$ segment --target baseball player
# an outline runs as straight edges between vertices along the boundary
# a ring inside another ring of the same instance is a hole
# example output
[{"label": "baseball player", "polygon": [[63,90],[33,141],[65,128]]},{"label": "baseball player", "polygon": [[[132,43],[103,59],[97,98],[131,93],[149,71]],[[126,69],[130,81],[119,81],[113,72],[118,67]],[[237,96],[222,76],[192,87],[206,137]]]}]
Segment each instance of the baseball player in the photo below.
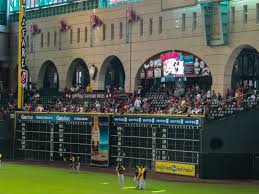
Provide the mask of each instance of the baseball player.
[{"label": "baseball player", "polygon": [[116,166],[116,170],[118,177],[118,182],[120,187],[123,187],[124,185],[124,175],[125,167],[121,164],[123,163],[118,163],[117,168]]}]

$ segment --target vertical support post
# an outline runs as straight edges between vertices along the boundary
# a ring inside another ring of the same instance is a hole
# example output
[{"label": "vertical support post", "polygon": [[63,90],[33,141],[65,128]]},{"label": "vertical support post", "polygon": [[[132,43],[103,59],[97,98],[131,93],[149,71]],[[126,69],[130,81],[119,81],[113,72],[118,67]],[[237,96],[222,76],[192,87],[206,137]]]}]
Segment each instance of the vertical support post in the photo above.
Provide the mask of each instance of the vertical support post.
[{"label": "vertical support post", "polygon": [[[132,22],[130,22],[130,32],[129,37],[130,51],[130,62],[129,60],[130,66],[130,73],[129,71],[130,75],[130,79],[129,82],[130,80],[129,87],[129,92],[132,93]],[[131,2],[131,4],[131,11],[133,7],[132,4]]]},{"label": "vertical support post", "polygon": [[10,9],[10,0],[7,0],[6,3],[7,3],[6,8],[6,25],[9,25],[9,21]]}]

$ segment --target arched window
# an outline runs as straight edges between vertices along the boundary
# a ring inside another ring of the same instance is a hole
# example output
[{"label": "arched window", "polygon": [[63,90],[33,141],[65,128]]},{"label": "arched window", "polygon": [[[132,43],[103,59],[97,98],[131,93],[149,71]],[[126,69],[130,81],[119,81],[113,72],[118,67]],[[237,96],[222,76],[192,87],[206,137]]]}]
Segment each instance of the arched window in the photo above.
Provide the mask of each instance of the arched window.
[{"label": "arched window", "polygon": [[43,84],[43,88],[48,88],[57,89],[59,88],[59,84],[58,73],[56,68],[54,64],[50,63],[49,63],[47,67],[45,72]]},{"label": "arched window", "polygon": [[233,69],[232,74],[232,88],[234,89],[240,86],[244,87],[248,86],[252,86],[258,89],[259,87],[259,55],[257,51],[255,49],[251,48],[244,48],[240,53],[236,59]]},{"label": "arched window", "polygon": [[90,78],[88,69],[86,64],[83,59],[77,58],[71,64],[68,70],[66,81],[66,86],[69,88],[74,87],[85,88],[89,83],[90,85]]},{"label": "arched window", "polygon": [[111,90],[109,91],[113,91],[116,88],[124,88],[125,82],[125,72],[122,63],[119,58],[118,58],[114,56],[109,62],[107,61],[109,63],[105,74],[105,88]]}]

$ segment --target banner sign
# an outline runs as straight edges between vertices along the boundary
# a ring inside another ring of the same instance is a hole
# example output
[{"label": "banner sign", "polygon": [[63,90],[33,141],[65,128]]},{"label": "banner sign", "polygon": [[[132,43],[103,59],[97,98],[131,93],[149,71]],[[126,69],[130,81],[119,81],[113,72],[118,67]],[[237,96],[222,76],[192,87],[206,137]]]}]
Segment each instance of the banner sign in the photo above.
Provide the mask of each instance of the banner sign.
[{"label": "banner sign", "polygon": [[99,0],[99,8],[114,6],[120,5],[122,4],[126,4],[138,2],[143,2],[143,0]]},{"label": "banner sign", "polygon": [[25,88],[27,83],[28,77],[28,73],[26,72],[27,68],[26,63],[26,19],[25,14],[26,4],[26,0],[20,0],[19,19],[19,26],[18,33],[19,31],[18,50],[18,77],[17,92],[18,96],[17,101],[17,105],[18,109],[24,108],[23,107],[23,97],[24,99],[23,92],[23,88]]},{"label": "banner sign", "polygon": [[161,125],[170,125],[185,126],[200,127],[202,123],[201,122],[201,118],[193,117],[169,117],[163,116],[165,117],[160,117],[152,116],[154,117],[148,116],[112,116],[112,121],[115,125],[116,123],[127,124],[142,124]]},{"label": "banner sign", "polygon": [[16,119],[22,121],[41,121],[58,122],[86,122],[91,123],[91,116],[87,115],[73,115],[65,114],[67,115],[59,114],[28,114],[24,113],[22,114],[18,114],[16,115]]},{"label": "banner sign", "polygon": [[197,4],[203,4],[208,3],[212,3],[225,2],[226,1],[226,2],[230,0],[198,0],[197,0]]},{"label": "banner sign", "polygon": [[171,162],[156,161],[155,164],[155,171],[158,172],[163,173],[167,173],[179,175],[191,176],[194,177],[196,173],[195,169],[195,165],[190,164],[186,164]]},{"label": "banner sign", "polygon": [[94,116],[94,119],[92,129],[91,157],[91,164],[104,166],[108,166],[109,154],[109,126],[106,124],[100,124],[98,116]]},{"label": "banner sign", "polygon": [[105,98],[105,94],[103,93],[89,93],[85,94],[75,93],[77,94],[73,94],[70,96],[74,99],[99,99],[97,98],[101,99]]},{"label": "banner sign", "polygon": [[21,76],[21,84],[24,88],[27,84],[28,82],[28,71],[25,69],[27,68],[26,65],[26,25],[25,10],[26,4],[25,0],[21,1],[21,3],[22,3],[20,11],[21,11],[20,16],[20,32],[21,36],[20,43],[20,48],[21,48],[19,52],[20,52],[20,58]]}]

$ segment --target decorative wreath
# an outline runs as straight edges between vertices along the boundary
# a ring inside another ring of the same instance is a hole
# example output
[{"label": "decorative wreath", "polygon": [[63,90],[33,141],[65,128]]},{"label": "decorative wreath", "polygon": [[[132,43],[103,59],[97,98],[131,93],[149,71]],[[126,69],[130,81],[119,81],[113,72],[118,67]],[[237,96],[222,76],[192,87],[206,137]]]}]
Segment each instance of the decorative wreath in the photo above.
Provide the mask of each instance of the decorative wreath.
[{"label": "decorative wreath", "polygon": [[37,24],[31,24],[31,32],[33,35],[38,34],[42,31],[41,30],[38,26]]},{"label": "decorative wreath", "polygon": [[59,22],[59,25],[60,31],[64,32],[68,30],[69,28],[70,30],[70,25],[68,25],[66,21],[62,18],[61,18]]},{"label": "decorative wreath", "polygon": [[136,14],[135,10],[129,9],[126,11],[127,17],[127,19],[129,23],[137,22],[139,19],[139,18]]},{"label": "decorative wreath", "polygon": [[102,24],[102,22],[98,16],[94,15],[93,14],[90,18],[90,23],[92,28],[100,27]]}]

